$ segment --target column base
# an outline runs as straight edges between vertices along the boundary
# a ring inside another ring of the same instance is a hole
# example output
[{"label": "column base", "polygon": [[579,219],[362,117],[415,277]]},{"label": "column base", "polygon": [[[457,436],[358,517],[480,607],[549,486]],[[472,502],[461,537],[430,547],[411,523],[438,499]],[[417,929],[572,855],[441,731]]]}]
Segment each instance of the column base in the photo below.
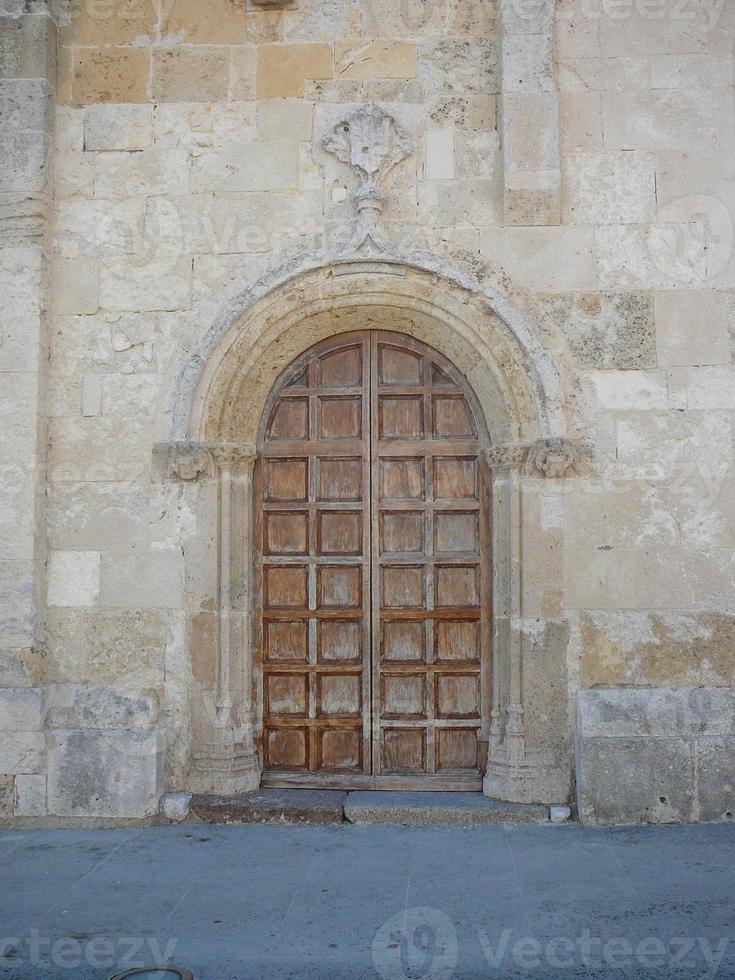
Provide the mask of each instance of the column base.
[{"label": "column base", "polygon": [[237,741],[232,727],[214,728],[208,736],[200,741],[194,753],[192,766],[187,783],[190,792],[198,794],[223,795],[233,795],[258,789],[261,781],[261,768],[252,745],[248,745],[247,741]]},{"label": "column base", "polygon": [[527,757],[521,764],[513,765],[500,760],[489,760],[483,783],[483,792],[485,796],[493,799],[516,803],[563,804],[569,799],[571,786],[571,773],[556,765]]}]

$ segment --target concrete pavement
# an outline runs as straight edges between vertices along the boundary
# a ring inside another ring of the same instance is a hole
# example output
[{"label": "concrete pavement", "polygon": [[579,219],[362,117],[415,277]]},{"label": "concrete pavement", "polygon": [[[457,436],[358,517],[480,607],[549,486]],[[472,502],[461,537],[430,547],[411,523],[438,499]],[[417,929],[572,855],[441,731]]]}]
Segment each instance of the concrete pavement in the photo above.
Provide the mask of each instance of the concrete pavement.
[{"label": "concrete pavement", "polygon": [[197,980],[240,980],[384,978],[398,980],[505,977],[732,977],[735,973],[735,832],[730,825],[585,830],[577,826],[490,826],[471,829],[339,826],[309,827],[186,825],[128,830],[0,831],[0,979],[35,980],[39,977],[102,980],[128,967],[167,960],[189,968]]}]

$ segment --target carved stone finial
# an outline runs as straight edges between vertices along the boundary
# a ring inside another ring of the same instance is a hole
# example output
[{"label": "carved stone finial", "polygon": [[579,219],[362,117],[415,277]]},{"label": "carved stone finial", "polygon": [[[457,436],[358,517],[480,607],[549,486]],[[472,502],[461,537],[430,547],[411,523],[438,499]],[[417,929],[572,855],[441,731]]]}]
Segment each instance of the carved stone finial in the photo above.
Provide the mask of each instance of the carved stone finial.
[{"label": "carved stone finial", "polygon": [[323,141],[323,148],[351,166],[360,177],[361,185],[352,195],[358,211],[358,224],[350,243],[345,249],[345,254],[354,251],[369,240],[380,250],[386,250],[387,244],[376,226],[387,195],[378,186],[392,168],[408,156],[412,150],[411,138],[398,123],[394,117],[375,104],[358,107],[337,123],[330,134]]},{"label": "carved stone finial", "polygon": [[547,438],[538,440],[529,449],[526,465],[528,474],[538,473],[548,478],[559,478],[565,476],[568,471],[578,465],[582,457],[582,453],[579,447],[567,439],[559,438]]}]

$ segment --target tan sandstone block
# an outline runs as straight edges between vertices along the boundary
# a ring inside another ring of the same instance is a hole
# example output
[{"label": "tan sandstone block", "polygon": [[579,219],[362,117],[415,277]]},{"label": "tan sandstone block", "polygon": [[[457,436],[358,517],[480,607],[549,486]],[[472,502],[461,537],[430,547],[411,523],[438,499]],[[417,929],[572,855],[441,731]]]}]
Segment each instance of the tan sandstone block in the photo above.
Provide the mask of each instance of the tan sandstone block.
[{"label": "tan sandstone block", "polygon": [[338,77],[356,79],[393,78],[412,78],[416,76],[417,68],[417,53],[415,44],[398,41],[370,41],[365,43],[354,44],[346,43],[337,43],[335,50],[335,73]]},{"label": "tan sandstone block", "polygon": [[206,4],[198,0],[177,0],[172,4],[165,4],[162,20],[161,34],[164,40],[168,39],[187,44],[237,44],[245,40],[246,36],[245,0],[207,0]]},{"label": "tan sandstone block", "polygon": [[78,104],[92,104],[100,102],[117,103],[135,103],[146,102],[148,97],[149,53],[148,49],[132,48],[84,48],[74,50],[71,85],[71,100]]},{"label": "tan sandstone block", "polygon": [[256,96],[257,50],[256,46],[239,46],[231,48],[231,98],[238,100],[254,100]]},{"label": "tan sandstone block", "polygon": [[331,46],[326,44],[287,44],[283,45],[264,45],[258,49],[257,80],[257,98],[282,98],[301,95],[304,81],[308,79],[328,79],[333,77],[333,55]]},{"label": "tan sandstone block", "polygon": [[134,44],[138,46],[149,43],[156,27],[157,19],[156,4],[148,0],[144,2],[123,2],[119,0],[112,2],[95,2],[95,0],[84,0],[84,2],[71,4],[72,16],[69,24],[60,29],[60,38],[63,44],[90,45],[117,45]]},{"label": "tan sandstone block", "polygon": [[223,48],[212,48],[190,49],[158,50],[154,52],[152,92],[154,100],[160,102],[202,102],[223,100],[227,98],[229,86],[229,52]]}]

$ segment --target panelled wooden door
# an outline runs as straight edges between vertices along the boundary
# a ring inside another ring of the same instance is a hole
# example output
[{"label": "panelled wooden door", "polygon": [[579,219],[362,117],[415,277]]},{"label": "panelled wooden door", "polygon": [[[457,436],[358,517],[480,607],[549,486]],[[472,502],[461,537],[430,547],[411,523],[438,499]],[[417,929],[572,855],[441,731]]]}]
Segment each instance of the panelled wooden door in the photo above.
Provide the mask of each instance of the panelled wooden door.
[{"label": "panelled wooden door", "polygon": [[480,450],[486,441],[476,400],[464,378],[441,355],[406,335],[370,331],[327,340],[300,357],[274,388],[264,419],[258,485],[259,578],[263,603],[257,630],[263,716],[264,782],[269,784],[398,787],[459,789],[479,786],[487,743],[490,665],[489,511]]}]

